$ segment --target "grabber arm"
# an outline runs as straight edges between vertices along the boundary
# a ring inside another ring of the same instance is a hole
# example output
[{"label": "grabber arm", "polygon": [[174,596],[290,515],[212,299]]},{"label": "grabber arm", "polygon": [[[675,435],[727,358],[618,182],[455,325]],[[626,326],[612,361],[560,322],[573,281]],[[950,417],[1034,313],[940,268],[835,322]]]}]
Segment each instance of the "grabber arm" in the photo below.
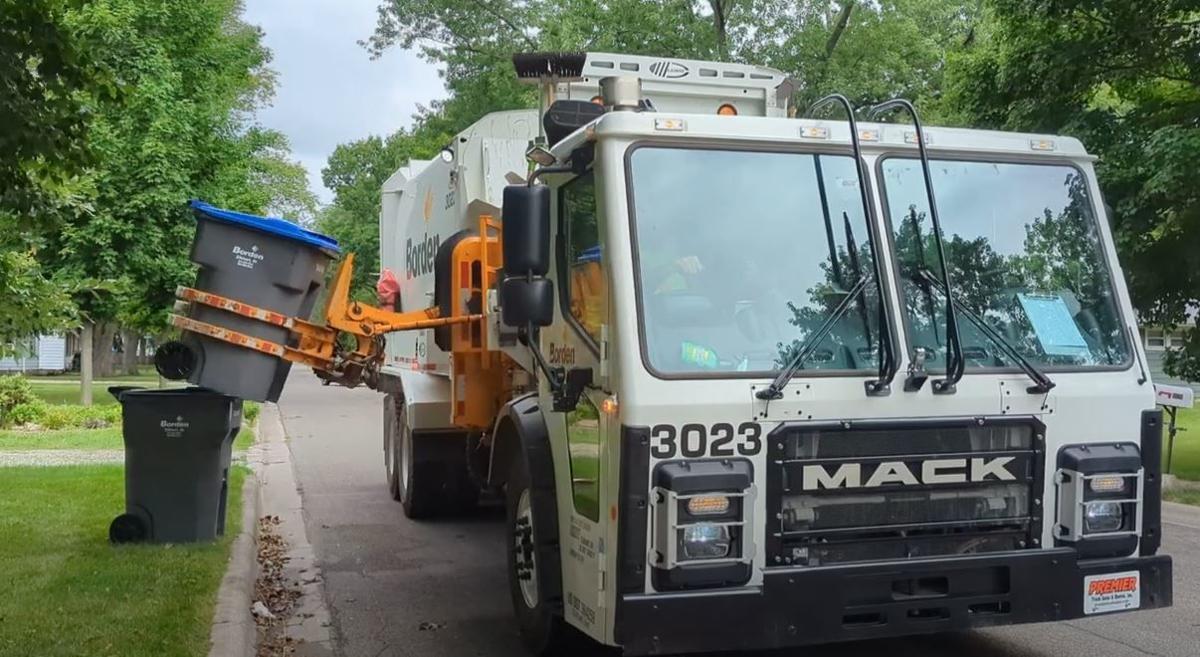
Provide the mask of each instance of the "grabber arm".
[{"label": "grabber arm", "polygon": [[443,318],[437,306],[409,312],[397,312],[350,300],[350,286],[353,272],[354,254],[348,254],[335,273],[331,286],[325,319],[327,328],[338,334],[352,336],[354,340],[353,348],[334,342],[335,359],[330,368],[317,368],[317,375],[327,382],[335,382],[352,387],[363,380],[371,387],[375,387],[384,357],[384,334],[398,331],[424,329],[483,320],[482,314],[467,314]]},{"label": "grabber arm", "polygon": [[[180,329],[294,362],[310,365],[323,381],[354,387],[364,382],[373,388],[377,383],[379,368],[384,358],[384,335],[389,332],[420,329],[478,321],[484,317],[475,313],[443,318],[437,307],[409,312],[395,312],[350,300],[349,294],[354,262],[354,254],[347,254],[333,278],[323,325],[288,316],[222,296],[182,286],[177,289],[176,313],[169,315],[170,324]],[[280,344],[189,317],[185,311],[190,303],[209,306],[254,320],[288,329],[291,333],[287,344]]]}]

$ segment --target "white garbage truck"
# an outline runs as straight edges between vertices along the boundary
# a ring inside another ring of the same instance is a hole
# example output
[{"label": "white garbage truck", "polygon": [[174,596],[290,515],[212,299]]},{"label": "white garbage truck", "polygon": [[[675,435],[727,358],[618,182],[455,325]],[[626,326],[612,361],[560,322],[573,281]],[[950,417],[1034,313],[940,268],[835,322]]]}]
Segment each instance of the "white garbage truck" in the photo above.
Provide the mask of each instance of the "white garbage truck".
[{"label": "white garbage truck", "polygon": [[485,489],[506,499],[510,594],[522,635],[534,654],[550,654],[574,631],[632,655],[768,648],[1068,619],[1171,605],[1172,562],[1160,549],[1161,422],[1091,155],[1070,137],[927,127],[903,99],[857,111],[835,93],[812,108],[793,107],[795,83],[781,72],[755,66],[600,53],[516,55],[516,74],[539,88],[540,109],[492,113],[455,137],[436,158],[399,169],[382,188],[381,261],[399,291],[388,312],[428,319],[388,328],[386,349],[357,365],[385,395],[384,457],[390,490],[411,518],[432,518],[471,507]]}]

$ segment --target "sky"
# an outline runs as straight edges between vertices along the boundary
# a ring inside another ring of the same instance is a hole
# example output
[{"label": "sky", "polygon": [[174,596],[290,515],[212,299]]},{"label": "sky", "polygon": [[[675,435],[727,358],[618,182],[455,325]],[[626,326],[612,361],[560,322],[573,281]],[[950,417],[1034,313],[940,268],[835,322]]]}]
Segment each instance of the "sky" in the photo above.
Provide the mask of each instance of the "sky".
[{"label": "sky", "polygon": [[283,132],[290,140],[293,157],[305,166],[309,175],[309,184],[323,204],[332,201],[332,193],[321,184],[320,171],[336,145],[375,134],[384,136],[410,124],[417,106],[447,95],[434,65],[419,59],[415,53],[393,48],[373,62],[368,52],[356,43],[373,33],[379,0],[245,0],[244,21],[260,26],[265,32],[264,43],[273,53],[272,69],[277,73],[274,103],[256,113],[259,124]]}]

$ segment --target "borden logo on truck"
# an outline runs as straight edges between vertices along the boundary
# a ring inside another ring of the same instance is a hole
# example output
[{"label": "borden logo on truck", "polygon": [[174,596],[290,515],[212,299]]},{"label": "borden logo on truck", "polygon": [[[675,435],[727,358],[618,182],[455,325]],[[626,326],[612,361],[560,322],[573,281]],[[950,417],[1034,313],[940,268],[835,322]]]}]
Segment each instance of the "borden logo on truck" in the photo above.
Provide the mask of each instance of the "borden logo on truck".
[{"label": "borden logo on truck", "polygon": [[910,465],[900,461],[883,462],[876,465],[864,482],[864,468],[873,466],[856,463],[841,464],[832,473],[821,465],[804,465],[802,472],[802,490],[816,490],[820,488],[871,488],[889,485],[928,485],[982,482],[991,479],[998,481],[1012,481],[1017,477],[1005,467],[1014,457],[998,457],[993,459],[975,458],[932,459]]},{"label": "borden logo on truck", "polygon": [[436,254],[440,244],[440,237],[436,234],[432,236],[427,234],[414,246],[412,238],[406,239],[405,264],[408,279],[413,278],[433,272]]}]

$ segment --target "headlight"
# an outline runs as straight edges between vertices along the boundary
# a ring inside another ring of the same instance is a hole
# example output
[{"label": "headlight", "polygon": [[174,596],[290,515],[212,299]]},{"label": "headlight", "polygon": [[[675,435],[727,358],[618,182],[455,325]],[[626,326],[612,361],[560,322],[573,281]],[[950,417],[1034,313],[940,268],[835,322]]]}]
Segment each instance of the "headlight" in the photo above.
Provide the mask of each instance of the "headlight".
[{"label": "headlight", "polygon": [[1086,504],[1085,514],[1084,512],[1085,533],[1092,534],[1114,532],[1120,530],[1124,522],[1124,511],[1121,503],[1115,502],[1091,502]]},{"label": "headlight", "polygon": [[731,541],[728,527],[711,523],[700,523],[682,528],[681,537],[682,551],[686,559],[709,559],[724,558],[729,554]]}]

